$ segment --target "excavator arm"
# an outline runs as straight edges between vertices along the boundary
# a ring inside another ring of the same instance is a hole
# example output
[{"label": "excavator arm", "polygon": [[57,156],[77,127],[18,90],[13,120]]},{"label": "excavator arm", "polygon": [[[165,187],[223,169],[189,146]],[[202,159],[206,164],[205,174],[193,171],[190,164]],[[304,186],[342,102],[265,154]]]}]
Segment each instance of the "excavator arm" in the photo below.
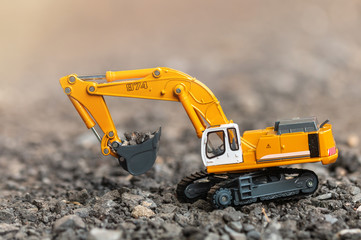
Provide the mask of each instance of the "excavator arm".
[{"label": "excavator arm", "polygon": [[[201,138],[203,132],[207,126],[226,124],[232,122],[227,119],[218,101],[210,89],[202,83],[189,75],[173,69],[160,67],[156,68],[113,72],[106,72],[106,75],[88,76],[78,76],[75,74],[68,75],[60,79],[61,85],[81,117],[88,128],[93,130],[101,142],[101,150],[104,155],[112,155],[118,158],[128,154],[124,152],[130,152],[129,156],[137,155],[138,159],[134,162],[133,167],[144,164],[142,160],[148,156],[145,152],[154,152],[156,148],[157,142],[148,143],[149,147],[140,146],[121,146],[121,140],[118,135],[104,98],[104,96],[109,96],[126,97],[181,102],[186,112],[194,127],[198,137]],[[95,128],[96,122],[104,133],[102,137],[96,132]],[[125,168],[131,173],[135,175],[145,172],[145,170],[137,171],[129,171],[129,167],[125,164]],[[128,157],[127,162],[131,162],[130,157]],[[139,155],[139,152],[144,153]]]}]

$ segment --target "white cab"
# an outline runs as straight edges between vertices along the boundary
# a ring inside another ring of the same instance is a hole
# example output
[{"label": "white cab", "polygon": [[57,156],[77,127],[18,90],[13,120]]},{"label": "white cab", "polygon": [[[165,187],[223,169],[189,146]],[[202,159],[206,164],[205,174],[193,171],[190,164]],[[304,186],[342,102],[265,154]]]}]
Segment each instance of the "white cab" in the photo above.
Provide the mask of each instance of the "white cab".
[{"label": "white cab", "polygon": [[206,129],[203,133],[202,138],[201,148],[202,160],[205,166],[211,166],[229,164],[239,163],[243,162],[241,144],[239,130],[238,125],[234,123],[225,124],[215,127],[210,127]]}]

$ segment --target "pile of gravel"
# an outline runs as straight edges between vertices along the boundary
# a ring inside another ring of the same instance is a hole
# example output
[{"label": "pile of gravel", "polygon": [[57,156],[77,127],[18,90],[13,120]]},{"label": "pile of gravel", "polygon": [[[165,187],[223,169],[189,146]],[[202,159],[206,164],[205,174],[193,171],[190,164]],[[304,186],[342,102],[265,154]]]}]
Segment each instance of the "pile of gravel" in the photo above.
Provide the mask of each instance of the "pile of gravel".
[{"label": "pile of gravel", "polygon": [[[9,139],[2,138],[0,142],[1,155],[0,160],[0,239],[209,239],[306,239],[310,238],[321,239],[361,239],[361,233],[361,174],[361,157],[357,151],[341,147],[339,163],[331,167],[314,164],[304,166],[318,173],[320,183],[319,188],[314,195],[298,200],[286,201],[278,200],[271,202],[258,203],[238,208],[229,207],[222,210],[213,210],[208,202],[201,200],[191,204],[179,202],[175,195],[175,184],[184,176],[190,174],[192,170],[199,170],[200,157],[193,152],[184,152],[176,157],[168,156],[161,152],[154,167],[144,175],[134,177],[119,167],[116,161],[101,159],[93,152],[89,151],[89,147],[74,146],[71,141],[65,141],[63,136],[55,134],[44,146],[42,141],[30,141],[25,138],[13,145]],[[162,149],[166,152],[178,152],[180,148],[179,142],[183,142],[186,148],[195,144],[189,140],[189,135],[185,134],[176,139],[162,139]],[[25,146],[26,152],[17,150],[17,144]],[[353,169],[348,169],[348,163],[354,161]]]},{"label": "pile of gravel", "polygon": [[153,138],[156,132],[150,133],[152,132],[145,132],[133,131],[135,132],[124,133],[125,140],[123,140],[122,145],[124,146],[141,144],[149,139]]}]

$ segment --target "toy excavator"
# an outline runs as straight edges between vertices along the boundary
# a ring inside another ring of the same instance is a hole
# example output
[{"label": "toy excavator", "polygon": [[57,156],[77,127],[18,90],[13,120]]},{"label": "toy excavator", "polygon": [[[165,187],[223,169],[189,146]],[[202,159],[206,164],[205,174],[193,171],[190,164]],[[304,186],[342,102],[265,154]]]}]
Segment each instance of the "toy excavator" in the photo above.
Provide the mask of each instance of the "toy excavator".
[{"label": "toy excavator", "polygon": [[[194,127],[198,137],[201,138],[201,156],[206,169],[195,173],[183,178],[178,185],[176,191],[179,201],[193,202],[199,199],[206,199],[216,208],[224,208],[228,206],[239,206],[259,201],[270,200],[278,198],[289,198],[312,194],[318,187],[318,176],[310,170],[286,168],[280,166],[314,162],[321,162],[326,165],[335,162],[338,156],[338,152],[328,120],[318,126],[316,118],[302,118],[277,121],[274,126],[259,130],[245,131],[242,138],[237,124],[227,119],[217,99],[208,87],[194,78],[182,72],[168,68],[159,67],[157,68],[111,72],[106,72],[106,75],[86,76],[69,75],[60,79],[61,85],[88,128],[92,129],[101,143],[101,150],[104,155],[111,155],[121,160],[120,165],[131,174],[138,175],[148,171],[154,163],[158,153],[160,134],[160,129],[155,133],[154,137],[138,145],[124,146],[118,135],[103,96],[127,97],[181,102]],[[104,134],[101,138],[95,128],[96,122]]]}]

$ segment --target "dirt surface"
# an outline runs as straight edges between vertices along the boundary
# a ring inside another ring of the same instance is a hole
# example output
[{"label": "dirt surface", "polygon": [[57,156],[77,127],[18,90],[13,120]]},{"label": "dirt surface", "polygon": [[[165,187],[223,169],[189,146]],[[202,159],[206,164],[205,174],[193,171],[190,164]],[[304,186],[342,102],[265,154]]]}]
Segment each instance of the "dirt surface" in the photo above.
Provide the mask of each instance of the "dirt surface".
[{"label": "dirt surface", "polygon": [[[359,30],[361,3],[357,1],[190,1],[103,1],[93,4],[86,1],[64,1],[54,2],[42,1],[2,1],[0,28],[1,76],[0,103],[0,239],[271,239],[361,239],[361,160],[359,140],[361,130],[360,117],[361,35]],[[179,203],[175,196],[175,186],[182,177],[203,168],[200,157],[200,143],[180,104],[142,100],[109,98],[107,102],[119,132],[153,131],[163,126],[159,156],[153,168],[144,175],[133,177],[119,167],[116,159],[101,156],[98,140],[86,128],[60,87],[58,78],[73,73],[84,74],[102,74],[108,70],[122,70],[153,67],[157,66],[175,68],[196,77],[210,87],[220,101],[228,118],[239,124],[241,131],[272,126],[275,120],[295,117],[318,116],[320,123],[329,118],[334,127],[334,135],[341,152],[337,164],[330,166],[311,164],[298,166],[316,171],[320,180],[320,187],[313,196],[295,201],[278,201],[254,204],[237,209],[212,210],[209,204],[201,200],[191,204]]]}]

